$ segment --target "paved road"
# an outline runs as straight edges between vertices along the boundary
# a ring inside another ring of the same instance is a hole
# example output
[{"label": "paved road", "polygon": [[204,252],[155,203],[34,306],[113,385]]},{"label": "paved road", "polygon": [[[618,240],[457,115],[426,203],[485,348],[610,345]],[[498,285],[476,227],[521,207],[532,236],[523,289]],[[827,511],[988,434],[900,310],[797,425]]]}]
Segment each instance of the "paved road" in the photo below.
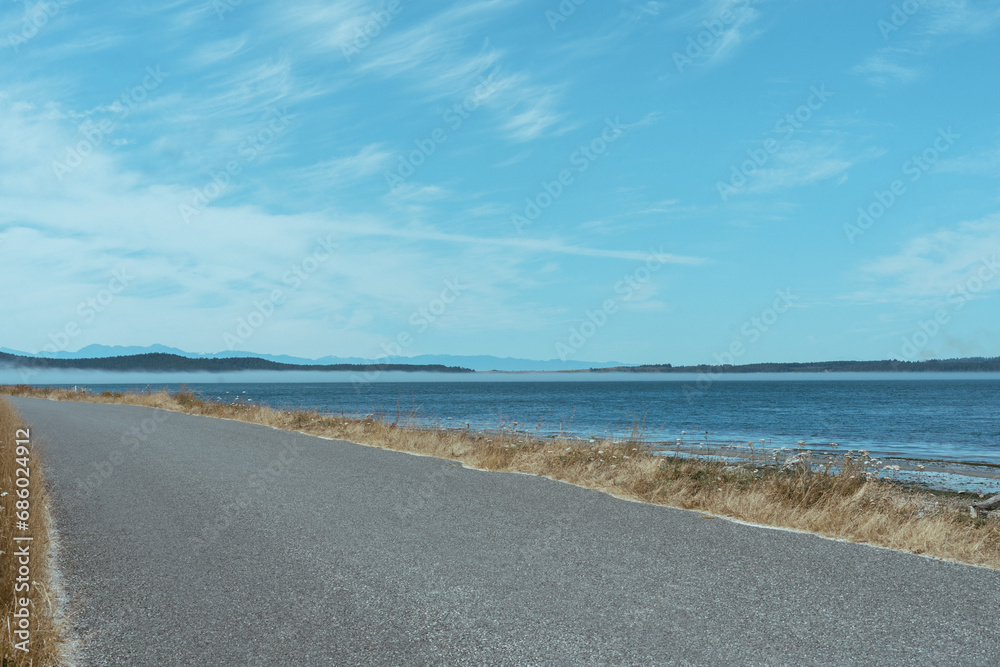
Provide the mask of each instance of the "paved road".
[{"label": "paved road", "polygon": [[798,534],[706,519],[697,513],[637,504],[533,476],[471,471],[447,462],[237,423],[136,407],[11,399],[47,445],[71,592],[81,591],[80,631],[90,637],[84,658],[91,665],[585,665],[720,664],[1000,665],[1000,573]]}]

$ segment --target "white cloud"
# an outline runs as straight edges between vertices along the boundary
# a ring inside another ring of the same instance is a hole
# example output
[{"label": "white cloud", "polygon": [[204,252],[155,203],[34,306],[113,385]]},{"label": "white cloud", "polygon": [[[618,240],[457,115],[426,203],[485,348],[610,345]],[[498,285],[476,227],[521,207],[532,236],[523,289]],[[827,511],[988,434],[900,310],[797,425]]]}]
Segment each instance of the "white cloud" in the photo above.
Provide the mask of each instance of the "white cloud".
[{"label": "white cloud", "polygon": [[942,159],[936,163],[935,170],[940,172],[992,176],[1000,176],[1000,146],[990,149],[952,158]]},{"label": "white cloud", "polygon": [[876,86],[883,87],[893,83],[905,84],[916,80],[920,75],[920,70],[899,64],[899,60],[913,53],[909,51],[891,48],[879,50],[860,64],[851,69],[851,73],[865,77],[867,82]]},{"label": "white cloud", "polygon": [[[939,303],[961,285],[965,284],[985,266],[996,266],[1000,253],[1000,214],[993,214],[979,220],[962,223],[912,239],[897,253],[869,262],[861,268],[861,275],[874,286],[857,292],[845,298],[862,303],[897,303],[928,304]],[[982,294],[1000,290],[1000,275],[995,275],[983,283]]]},{"label": "white cloud", "polygon": [[973,7],[968,0],[929,0],[922,4],[926,5],[920,11],[926,12],[928,17],[923,26],[922,32],[933,35],[956,34],[981,34],[990,31],[1000,23],[1000,2],[991,1],[977,2]]},{"label": "white cloud", "polygon": [[241,51],[248,44],[248,34],[243,34],[234,37],[216,40],[203,45],[192,53],[187,59],[187,63],[195,68],[216,67]]},{"label": "white cloud", "polygon": [[532,91],[538,95],[533,99],[524,99],[515,104],[501,126],[513,140],[520,142],[525,142],[534,140],[545,134],[552,126],[556,125],[563,119],[563,115],[556,111],[556,96],[535,86]]},{"label": "white cloud", "polygon": [[285,33],[307,34],[308,38],[299,42],[302,48],[315,52],[332,51],[343,57],[345,48],[349,47],[359,34],[364,35],[365,24],[373,18],[374,8],[366,3],[358,0],[344,0],[334,3],[324,2],[320,0],[300,0],[296,2],[271,6],[268,23],[274,26],[283,26]]},{"label": "white cloud", "polygon": [[[501,320],[529,328],[544,320],[517,292],[523,265],[564,255],[610,261],[645,261],[649,251],[593,248],[556,239],[538,240],[453,234],[386,215],[351,216],[332,212],[283,215],[248,206],[208,205],[186,225],[181,224],[178,206],[190,197],[187,189],[125,172],[109,144],[98,146],[71,178],[60,184],[51,171],[51,160],[75,133],[60,119],[37,114],[34,106],[5,100],[0,111],[0,281],[15,285],[31,279],[31,290],[17,290],[4,302],[4,311],[34,324],[31,333],[10,331],[9,346],[35,351],[48,342],[42,332],[56,331],[78,318],[77,305],[107,284],[113,270],[124,267],[136,276],[133,284],[73,341],[72,349],[91,343],[150,343],[166,341],[198,352],[223,349],[223,335],[276,287],[289,297],[277,316],[245,346],[319,356],[318,341],[338,340],[338,353],[373,355],[372,336],[405,325],[415,306],[425,305],[446,278],[465,277],[471,285],[463,306],[451,314],[459,330],[492,329]],[[314,166],[316,176],[374,169],[388,155],[375,143],[355,152]],[[300,289],[292,289],[283,278],[313,252],[318,238],[331,237],[338,244],[336,258],[324,263]],[[664,252],[663,262],[696,265],[704,260]]]},{"label": "white cloud", "polygon": [[857,164],[877,158],[886,151],[877,149],[867,149],[848,157],[838,144],[808,144],[802,141],[791,141],[785,149],[775,155],[773,166],[767,166],[754,172],[748,177],[745,191],[755,193],[764,193],[813,184],[840,177],[842,182],[848,171]]},{"label": "white cloud", "polygon": [[714,2],[702,3],[678,16],[673,22],[687,33],[686,40],[675,52],[692,59],[694,63],[701,65],[717,65],[727,60],[735,54],[742,45],[760,36],[764,31],[755,26],[761,15],[750,0],[715,0]]},{"label": "white cloud", "polygon": [[369,144],[355,154],[331,159],[297,170],[297,180],[307,181],[310,185],[320,187],[334,187],[347,184],[361,178],[367,177],[380,172],[395,155],[384,149],[382,144]]},{"label": "white cloud", "polygon": [[350,47],[358,31],[358,21],[367,22],[372,11],[355,5],[329,10],[322,5],[308,4],[304,12],[290,18],[283,11],[274,17],[288,30],[300,36],[307,48],[335,55],[346,63],[340,74],[346,77],[376,77],[401,80],[406,91],[418,97],[424,104],[460,102],[481,91],[484,79],[492,82],[487,94],[476,104],[491,108],[500,118],[500,129],[512,141],[523,142],[566,130],[560,127],[566,115],[558,109],[562,96],[561,85],[541,85],[526,71],[511,72],[503,66],[504,51],[496,48],[487,40],[479,41],[470,49],[470,32],[496,18],[518,3],[498,0],[482,0],[470,3],[457,3],[414,24],[402,12],[375,35],[347,62],[344,58],[344,48]]}]

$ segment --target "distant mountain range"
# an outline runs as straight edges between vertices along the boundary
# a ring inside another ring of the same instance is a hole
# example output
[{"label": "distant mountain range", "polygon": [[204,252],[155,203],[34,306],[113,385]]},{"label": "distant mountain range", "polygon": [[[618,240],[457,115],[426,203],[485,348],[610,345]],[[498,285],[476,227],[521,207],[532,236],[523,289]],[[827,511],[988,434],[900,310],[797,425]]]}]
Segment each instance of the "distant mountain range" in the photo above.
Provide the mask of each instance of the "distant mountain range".
[{"label": "distant mountain range", "polygon": [[164,354],[193,359],[209,360],[214,359],[252,358],[296,366],[369,365],[378,364],[457,367],[477,371],[540,371],[583,370],[623,365],[619,362],[598,362],[550,360],[537,360],[480,355],[476,356],[448,355],[424,355],[378,359],[328,356],[313,359],[282,355],[259,354],[250,352],[224,351],[212,354],[191,353],[180,349],[157,344],[149,346],[121,346],[89,345],[75,352],[60,351],[54,354],[34,355],[16,350],[0,347],[0,353],[23,357],[58,360],[98,359],[127,356],[153,354]]},{"label": "distant mountain range", "polygon": [[400,358],[371,359],[327,356],[315,360],[285,355],[269,355],[226,351],[211,355],[190,353],[179,349],[160,345],[141,347],[91,345],[74,352],[62,352],[50,355],[33,355],[0,347],[0,367],[29,367],[37,369],[84,369],[110,371],[150,371],[229,372],[246,370],[355,371],[411,371],[465,373],[476,371],[526,372],[589,371],[596,373],[620,372],[642,374],[662,373],[737,374],[761,373],[878,372],[1000,372],[1000,358],[963,358],[909,362],[892,360],[791,363],[758,363],[754,364],[675,366],[668,364],[628,366],[615,362],[565,362],[558,360],[546,361],[488,356],[428,355]]}]

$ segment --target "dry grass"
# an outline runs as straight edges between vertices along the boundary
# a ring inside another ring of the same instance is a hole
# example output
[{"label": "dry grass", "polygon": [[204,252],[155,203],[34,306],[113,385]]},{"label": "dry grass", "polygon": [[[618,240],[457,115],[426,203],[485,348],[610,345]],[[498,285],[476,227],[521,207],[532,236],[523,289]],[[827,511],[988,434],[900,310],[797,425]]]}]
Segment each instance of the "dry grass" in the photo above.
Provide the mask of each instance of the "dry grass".
[{"label": "dry grass", "polygon": [[643,441],[641,428],[634,429],[631,437],[622,442],[539,439],[505,424],[486,434],[466,430],[422,428],[410,425],[406,414],[348,417],[301,410],[278,410],[244,401],[223,402],[207,401],[192,393],[92,394],[61,389],[0,385],[0,393],[66,400],[135,404],[205,416],[228,418],[383,448],[424,454],[458,461],[475,468],[542,475],[630,499],[700,511],[759,524],[789,528],[951,560],[1000,569],[1000,520],[970,518],[966,508],[974,500],[962,494],[932,493],[873,478],[873,462],[865,456],[845,457],[834,467],[783,470],[762,460],[735,466],[711,460],[655,455]]},{"label": "dry grass", "polygon": [[[46,666],[67,664],[67,656],[72,647],[67,639],[69,623],[60,605],[60,594],[54,583],[52,527],[42,462],[36,439],[24,431],[25,426],[8,402],[0,400],[0,553],[0,606],[3,612],[3,625],[0,629],[0,663],[5,667],[16,665]],[[20,600],[27,600],[28,644],[17,647],[26,637],[18,634],[21,620],[15,613],[24,612]],[[28,486],[18,486],[16,479],[25,477],[16,471],[28,467]],[[26,577],[20,570],[25,560],[30,572]],[[18,523],[26,517],[28,526],[27,531]],[[29,537],[33,539],[17,541],[14,537]],[[28,555],[21,555],[26,546]]]}]

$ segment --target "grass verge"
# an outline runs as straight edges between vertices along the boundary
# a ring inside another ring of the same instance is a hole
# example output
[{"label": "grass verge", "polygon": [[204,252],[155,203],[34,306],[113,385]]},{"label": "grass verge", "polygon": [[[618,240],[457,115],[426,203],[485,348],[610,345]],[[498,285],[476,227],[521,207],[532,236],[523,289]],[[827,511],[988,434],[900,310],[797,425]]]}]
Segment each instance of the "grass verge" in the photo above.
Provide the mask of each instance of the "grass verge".
[{"label": "grass verge", "polygon": [[70,623],[63,612],[53,563],[55,548],[43,465],[35,438],[9,403],[0,398],[0,604],[4,624],[0,629],[0,665],[7,667],[32,665],[42,667],[68,664],[71,645],[67,638]]},{"label": "grass verge", "polygon": [[1000,569],[1000,520],[970,517],[966,509],[978,496],[935,493],[876,477],[875,464],[866,454],[847,455],[832,465],[777,466],[762,459],[735,466],[712,460],[656,454],[644,443],[640,426],[626,440],[586,443],[574,440],[542,439],[504,425],[489,433],[412,426],[405,414],[352,417],[301,410],[280,410],[240,400],[229,402],[211,401],[183,389],[174,395],[165,392],[92,394],[73,390],[20,386],[0,386],[0,394],[67,400],[139,405],[198,415],[227,418],[378,447],[451,459],[479,469],[536,474],[638,501],[700,511],[753,523],[805,531],[831,537],[992,568]]}]

